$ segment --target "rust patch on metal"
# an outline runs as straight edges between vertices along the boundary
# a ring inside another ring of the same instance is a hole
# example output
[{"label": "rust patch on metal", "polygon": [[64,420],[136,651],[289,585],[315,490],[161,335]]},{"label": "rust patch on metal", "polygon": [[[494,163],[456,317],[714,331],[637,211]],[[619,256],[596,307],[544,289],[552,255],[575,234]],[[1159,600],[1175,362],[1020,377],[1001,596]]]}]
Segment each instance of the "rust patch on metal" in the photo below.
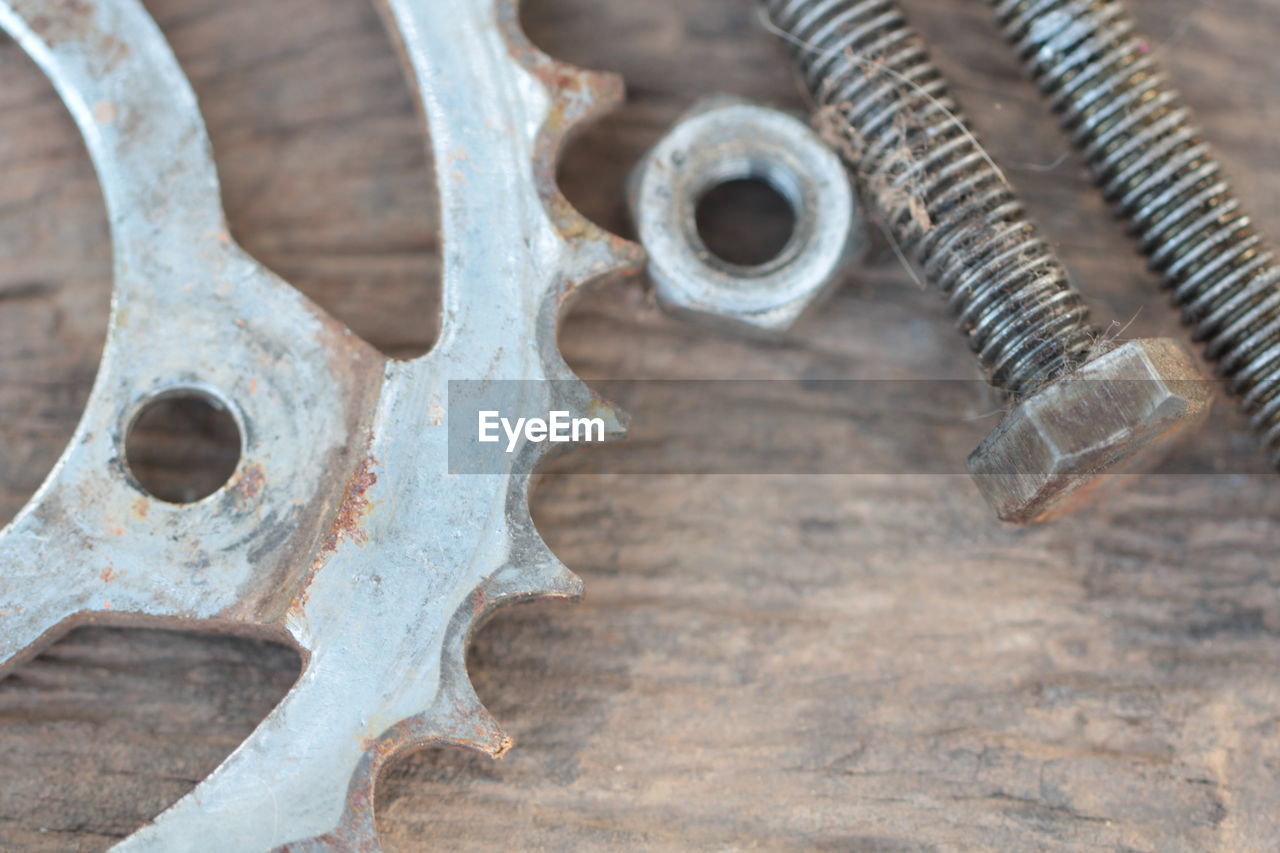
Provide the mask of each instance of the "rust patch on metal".
[{"label": "rust patch on metal", "polygon": [[94,20],[96,13],[94,4],[85,0],[59,0],[55,2],[30,2],[26,0],[18,0],[11,5],[20,15],[28,21],[32,29],[54,45],[70,41],[79,41],[96,31]]},{"label": "rust patch on metal", "polygon": [[[33,31],[54,48],[65,43],[89,48],[92,59],[92,73],[100,79],[110,73],[130,52],[129,45],[99,28],[97,4],[91,0],[45,0],[39,3],[28,0],[13,0],[10,5],[29,25]],[[115,115],[113,107],[109,122],[114,121]],[[102,117],[95,111],[95,117],[102,122]]]},{"label": "rust patch on metal", "polygon": [[103,100],[98,102],[94,105],[92,110],[95,121],[103,125],[109,125],[115,122],[117,114],[117,108],[112,102]]},{"label": "rust patch on metal", "polygon": [[289,610],[300,610],[308,600],[310,583],[328,555],[336,552],[342,540],[350,540],[361,546],[368,541],[368,535],[360,524],[373,506],[366,493],[377,481],[377,476],[372,469],[379,463],[372,455],[365,456],[348,479],[335,517],[321,540],[320,547],[303,580],[299,591],[289,604]]},{"label": "rust patch on metal", "polygon": [[118,577],[118,575],[111,566],[107,565],[99,574],[100,580],[104,583],[110,583]]},{"label": "rust patch on metal", "polygon": [[374,456],[367,456],[360,463],[349,479],[336,516],[322,542],[320,550],[322,554],[335,552],[339,544],[346,539],[361,545],[368,541],[368,536],[361,526],[361,521],[368,513],[372,506],[365,493],[377,482],[377,475],[371,469],[378,464]]},{"label": "rust patch on metal", "polygon": [[247,500],[251,500],[257,497],[266,483],[265,473],[260,463],[255,463],[247,467],[236,488],[240,496]]}]

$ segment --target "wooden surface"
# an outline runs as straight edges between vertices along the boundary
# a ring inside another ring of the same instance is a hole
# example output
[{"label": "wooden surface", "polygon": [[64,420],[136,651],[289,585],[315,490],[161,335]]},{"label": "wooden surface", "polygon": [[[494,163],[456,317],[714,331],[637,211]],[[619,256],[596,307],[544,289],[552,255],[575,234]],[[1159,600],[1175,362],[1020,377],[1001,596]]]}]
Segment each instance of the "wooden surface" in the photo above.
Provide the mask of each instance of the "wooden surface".
[{"label": "wooden surface", "polygon": [[[1024,531],[995,525],[963,476],[548,476],[535,496],[537,522],[550,545],[587,583],[578,607],[531,607],[502,615],[477,636],[470,666],[480,694],[517,742],[501,763],[447,750],[415,754],[394,767],[379,790],[379,829],[389,850],[1275,850],[1280,843],[1280,494],[1273,475],[1196,475],[1197,470],[1260,468],[1238,418],[1224,404],[1175,468],[1061,524]],[[250,251],[390,354],[414,354],[429,346],[436,253],[429,174],[407,88],[373,8],[361,0],[148,0],[195,86],[211,130],[233,232]],[[214,767],[285,692],[299,665],[292,651],[239,639],[96,627],[73,632],[0,683],[0,849],[100,850],[155,815]],[[51,87],[14,44],[0,46],[0,521],[12,516],[48,470],[73,427],[93,376],[107,316],[110,253],[99,193],[80,139]],[[626,74],[632,100],[567,151],[561,178],[568,196],[597,221],[625,234],[621,183],[628,166],[696,96],[722,90],[789,107],[801,106],[783,51],[756,23],[746,0],[540,0],[525,13],[531,35],[555,55]],[[972,378],[971,361],[940,307],[882,247],[827,309],[784,345],[764,346],[694,329],[658,314],[636,282],[609,287],[583,302],[562,333],[569,363],[594,378]],[[1182,334],[1119,228],[1109,217],[976,0],[905,0],[978,127],[1092,300],[1101,323],[1128,324],[1126,335]],[[1280,231],[1280,176],[1274,151],[1280,112],[1280,4],[1270,0],[1132,0],[1134,9],[1266,230]],[[843,465],[855,450],[830,442],[819,449]]]}]

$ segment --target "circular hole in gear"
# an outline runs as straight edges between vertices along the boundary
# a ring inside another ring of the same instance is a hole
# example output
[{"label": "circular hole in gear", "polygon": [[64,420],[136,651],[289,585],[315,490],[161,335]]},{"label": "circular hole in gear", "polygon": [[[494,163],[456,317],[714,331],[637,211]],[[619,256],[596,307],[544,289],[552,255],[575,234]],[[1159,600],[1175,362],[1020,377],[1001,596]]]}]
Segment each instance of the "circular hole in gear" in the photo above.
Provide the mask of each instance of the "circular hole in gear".
[{"label": "circular hole in gear", "polygon": [[698,233],[707,249],[722,261],[744,267],[760,266],[774,259],[783,251],[795,230],[796,216],[792,204],[768,182],[758,178],[749,177],[725,181],[712,187],[698,199],[695,216]]},{"label": "circular hole in gear", "polygon": [[214,493],[230,478],[240,460],[241,436],[236,421],[222,402],[206,393],[191,388],[167,392],[145,403],[129,427],[125,443],[125,456],[129,470],[140,487],[157,499],[173,503],[192,503]]}]

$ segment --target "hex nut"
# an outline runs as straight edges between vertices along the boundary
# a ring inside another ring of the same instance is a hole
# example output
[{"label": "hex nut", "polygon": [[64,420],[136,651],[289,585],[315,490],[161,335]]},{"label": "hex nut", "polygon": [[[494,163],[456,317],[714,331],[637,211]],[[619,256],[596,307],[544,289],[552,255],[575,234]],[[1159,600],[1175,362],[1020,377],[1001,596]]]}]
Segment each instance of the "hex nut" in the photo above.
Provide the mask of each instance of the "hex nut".
[{"label": "hex nut", "polygon": [[[649,254],[649,272],[660,304],[668,311],[703,323],[766,335],[782,334],[837,286],[843,267],[868,246],[865,224],[852,185],[839,159],[805,123],[787,113],[724,96],[712,96],[685,113],[633,170],[628,183],[628,200],[639,238]],[[777,257],[757,266],[740,266],[723,260],[708,250],[698,233],[695,209],[705,193],[717,185],[742,178],[764,181],[790,203],[796,220],[792,236]]]},{"label": "hex nut", "polygon": [[1175,439],[1205,421],[1212,404],[1212,391],[1192,360],[1177,344],[1165,338],[1129,341],[1106,352],[1022,401],[967,459],[967,467],[984,497],[1002,520],[1023,523],[1043,520],[1066,511],[1099,486],[1104,475],[1141,473],[1159,461]]}]

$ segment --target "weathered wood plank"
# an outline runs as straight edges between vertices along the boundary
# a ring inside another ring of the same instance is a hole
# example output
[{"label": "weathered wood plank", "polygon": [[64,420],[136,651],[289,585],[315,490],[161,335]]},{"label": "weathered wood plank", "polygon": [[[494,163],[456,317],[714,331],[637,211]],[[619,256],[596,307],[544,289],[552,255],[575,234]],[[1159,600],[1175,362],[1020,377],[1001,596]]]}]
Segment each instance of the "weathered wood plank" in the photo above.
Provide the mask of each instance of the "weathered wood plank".
[{"label": "weathered wood plank", "polygon": [[[554,474],[536,493],[536,520],[552,547],[587,580],[587,599],[575,608],[533,607],[501,616],[478,636],[471,667],[481,695],[518,741],[502,763],[449,752],[419,753],[394,768],[380,791],[380,828],[390,849],[751,849],[1272,850],[1280,814],[1280,567],[1280,496],[1272,475],[1159,476],[1063,524],[1020,532],[992,524],[964,477],[711,477]],[[212,132],[232,228],[248,249],[389,353],[408,354],[429,346],[436,256],[429,174],[407,89],[371,6],[344,0],[148,0],[195,85]],[[98,851],[179,797],[231,750],[287,688],[298,667],[293,653],[251,641],[97,627],[74,632],[0,684],[0,848]],[[9,518],[53,463],[89,389],[105,323],[110,257],[99,193],[75,130],[48,84],[11,42],[0,48],[0,514]],[[597,221],[624,232],[621,181],[630,163],[699,94],[724,90],[795,108],[801,105],[783,50],[756,25],[746,0],[637,3],[540,0],[526,14],[532,36],[554,54],[627,74],[632,101],[570,147],[561,172],[567,195]],[[592,378],[969,378],[975,374],[943,311],[881,248],[845,291],[789,344],[767,347],[693,329],[661,316],[634,285],[612,286],[582,303],[563,333],[569,362]],[[1102,323],[1130,324],[1127,335],[1180,334],[1149,276],[1087,182],[989,22],[984,3],[908,0],[975,122],[1095,304]],[[1280,5],[1267,1],[1131,0],[1265,227],[1280,228],[1280,179],[1270,153],[1280,111]],[[1252,451],[1238,419],[1224,406],[1184,454],[1177,470],[1248,469]],[[822,448],[843,465],[849,447]]]}]

